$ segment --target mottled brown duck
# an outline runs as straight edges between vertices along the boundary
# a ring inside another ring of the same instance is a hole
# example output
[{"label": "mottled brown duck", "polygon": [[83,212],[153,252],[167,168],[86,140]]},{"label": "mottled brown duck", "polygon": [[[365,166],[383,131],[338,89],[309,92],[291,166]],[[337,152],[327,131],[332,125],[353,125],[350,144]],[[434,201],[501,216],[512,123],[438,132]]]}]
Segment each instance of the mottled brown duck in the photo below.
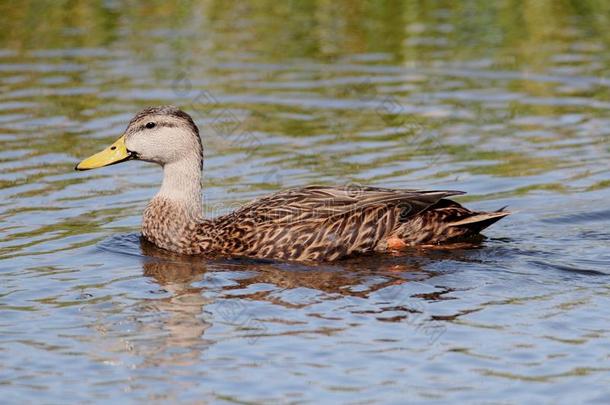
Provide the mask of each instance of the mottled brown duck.
[{"label": "mottled brown duck", "polygon": [[471,211],[446,197],[464,194],[459,191],[429,191],[357,186],[309,186],[285,190],[254,200],[231,213],[214,218],[204,218],[203,211],[201,179],[203,163],[203,149],[198,128],[188,114],[173,106],[145,108],[130,121],[123,135],[108,148],[82,161],[76,166],[76,170],[87,170],[135,159],[159,164],[163,169],[163,181],[159,191],[144,210],[142,226],[142,236],[162,249],[177,253],[191,255],[222,255],[305,261],[331,261],[357,254],[394,251],[408,246],[437,245],[473,236],[510,213],[505,211],[487,212]]}]

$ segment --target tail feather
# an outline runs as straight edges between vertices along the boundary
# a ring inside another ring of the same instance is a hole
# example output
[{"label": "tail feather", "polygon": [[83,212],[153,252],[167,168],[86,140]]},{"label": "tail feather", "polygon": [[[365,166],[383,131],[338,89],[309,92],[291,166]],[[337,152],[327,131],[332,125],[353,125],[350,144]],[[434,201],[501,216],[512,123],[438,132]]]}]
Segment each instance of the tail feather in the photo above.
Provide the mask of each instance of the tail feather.
[{"label": "tail feather", "polygon": [[499,210],[494,212],[490,212],[476,213],[476,214],[464,219],[450,223],[448,226],[453,227],[465,227],[471,231],[477,233],[488,227],[504,217],[510,215],[511,213],[503,210],[507,207],[504,207]]},{"label": "tail feather", "polygon": [[389,248],[393,249],[409,245],[414,246],[419,245],[438,244],[449,241],[454,241],[464,238],[468,238],[478,234],[484,229],[506,216],[512,212],[504,211],[505,207],[493,212],[474,212],[462,207],[459,203],[446,199],[441,199],[438,203],[414,218],[410,218],[399,226],[386,241]]}]

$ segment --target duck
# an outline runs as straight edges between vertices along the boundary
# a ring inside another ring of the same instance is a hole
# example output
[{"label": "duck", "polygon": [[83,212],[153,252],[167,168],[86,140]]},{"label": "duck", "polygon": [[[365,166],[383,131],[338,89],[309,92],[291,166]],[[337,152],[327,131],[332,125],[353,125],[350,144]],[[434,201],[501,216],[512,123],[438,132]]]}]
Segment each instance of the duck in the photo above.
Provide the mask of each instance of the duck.
[{"label": "duck", "polygon": [[132,118],[120,138],[104,150],[81,161],[74,168],[80,172],[134,160],[154,163],[162,167],[163,177],[160,189],[143,211],[141,234],[145,240],[166,251],[184,255],[243,257],[304,262],[329,262],[357,255],[396,252],[409,247],[436,246],[477,236],[484,229],[509,214],[504,208],[491,212],[472,211],[447,197],[465,194],[460,191],[446,190],[397,189],[359,185],[313,185],[291,188],[260,197],[227,214],[211,218],[204,217],[202,196],[202,182],[204,151],[199,129],[189,114],[174,106],[145,107]]}]

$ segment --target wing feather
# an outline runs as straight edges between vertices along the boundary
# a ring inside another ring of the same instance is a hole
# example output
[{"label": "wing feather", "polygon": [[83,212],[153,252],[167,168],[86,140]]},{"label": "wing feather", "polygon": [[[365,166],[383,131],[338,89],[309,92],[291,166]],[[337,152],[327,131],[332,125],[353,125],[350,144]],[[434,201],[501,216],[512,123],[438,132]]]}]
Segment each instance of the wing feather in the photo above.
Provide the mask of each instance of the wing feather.
[{"label": "wing feather", "polygon": [[437,190],[431,191],[391,189],[372,187],[356,187],[342,186],[338,187],[324,186],[310,186],[290,189],[273,194],[254,201],[244,206],[233,214],[238,216],[246,214],[260,224],[268,222],[287,224],[292,224],[308,221],[322,222],[338,216],[353,215],[364,212],[373,207],[393,209],[399,206],[405,210],[400,219],[405,219],[422,211],[446,197],[465,194],[461,191],[447,190]]}]

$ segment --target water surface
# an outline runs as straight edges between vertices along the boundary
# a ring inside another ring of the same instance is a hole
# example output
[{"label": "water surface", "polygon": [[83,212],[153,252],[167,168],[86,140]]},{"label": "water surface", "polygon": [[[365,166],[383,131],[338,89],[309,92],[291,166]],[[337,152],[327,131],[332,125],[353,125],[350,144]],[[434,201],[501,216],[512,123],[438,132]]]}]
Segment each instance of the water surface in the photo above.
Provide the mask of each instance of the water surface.
[{"label": "water surface", "polygon": [[[207,0],[167,3],[115,2],[0,2],[0,365],[0,391],[4,402],[162,401],[252,403],[468,401],[478,403],[566,402],[608,402],[610,394],[610,164],[610,37],[607,30],[608,4],[596,1],[537,1],[465,2],[382,1],[248,2]],[[139,240],[140,213],[159,185],[161,171],[140,161],[82,173],[73,172],[74,163],[116,140],[134,113],[146,105],[177,104],[192,114],[202,131],[205,150],[205,196],[207,216],[220,215],[255,197],[287,187],[309,184],[366,184],[390,187],[463,190],[469,193],[458,200],[476,209],[496,209],[507,204],[515,214],[493,226],[480,246],[453,250],[410,250],[401,255],[363,257],[315,267],[258,260],[207,260],[169,255]]]}]

